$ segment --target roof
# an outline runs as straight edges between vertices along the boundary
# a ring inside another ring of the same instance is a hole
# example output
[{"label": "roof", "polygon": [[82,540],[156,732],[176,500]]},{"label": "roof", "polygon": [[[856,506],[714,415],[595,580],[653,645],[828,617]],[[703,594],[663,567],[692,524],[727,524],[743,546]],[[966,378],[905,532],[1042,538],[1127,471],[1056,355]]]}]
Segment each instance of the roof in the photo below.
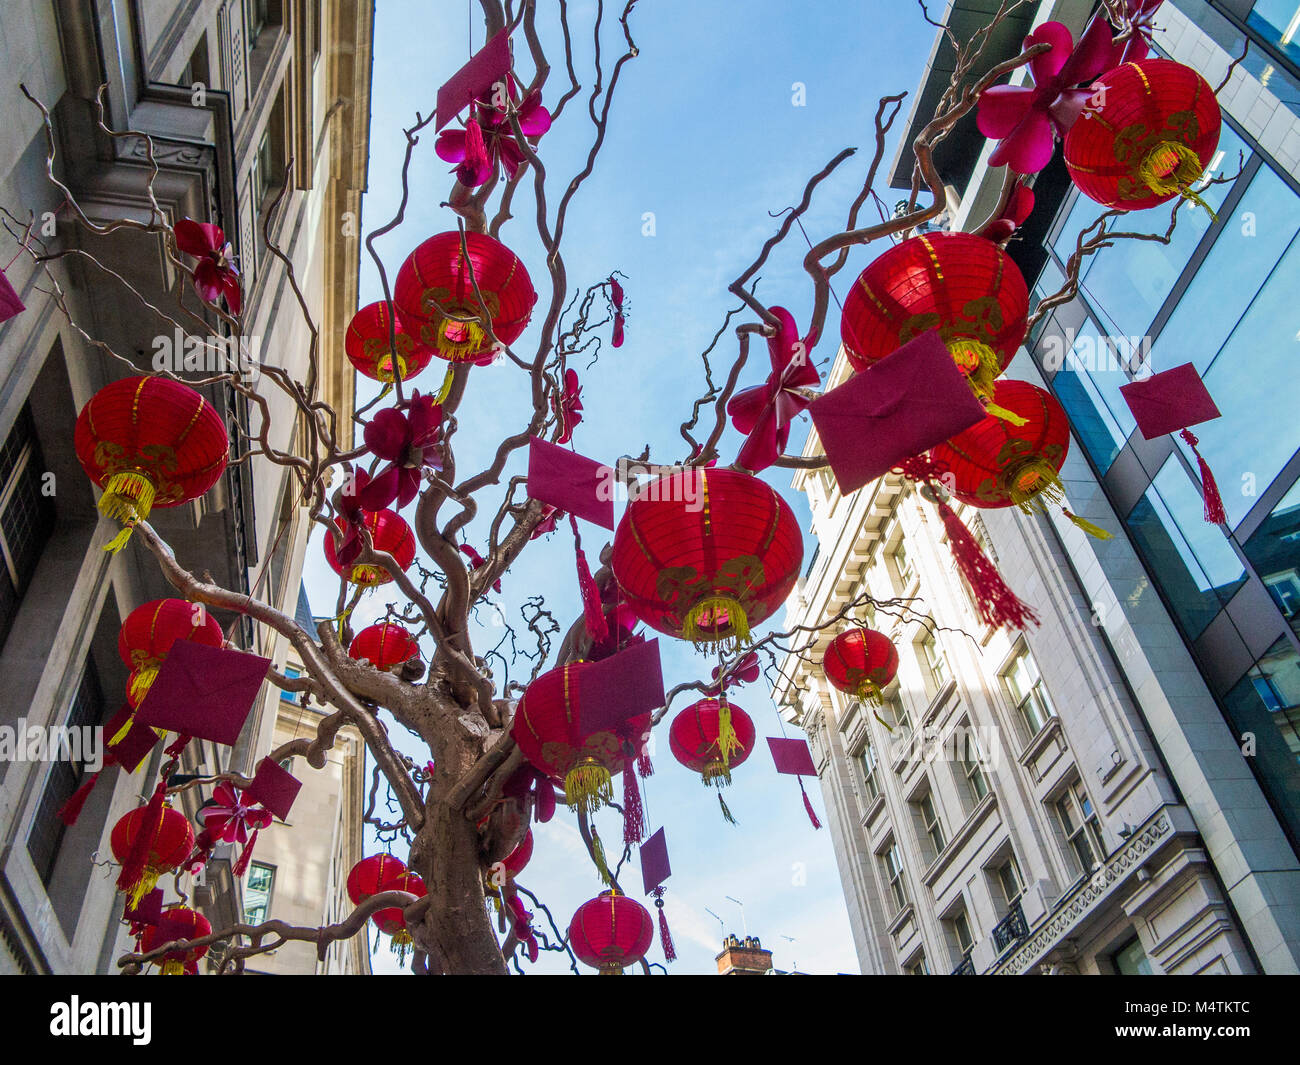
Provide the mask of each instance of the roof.
[{"label": "roof", "polygon": [[304,584],[300,584],[295,613],[295,620],[300,627],[311,633],[316,632],[316,622],[312,613]]}]

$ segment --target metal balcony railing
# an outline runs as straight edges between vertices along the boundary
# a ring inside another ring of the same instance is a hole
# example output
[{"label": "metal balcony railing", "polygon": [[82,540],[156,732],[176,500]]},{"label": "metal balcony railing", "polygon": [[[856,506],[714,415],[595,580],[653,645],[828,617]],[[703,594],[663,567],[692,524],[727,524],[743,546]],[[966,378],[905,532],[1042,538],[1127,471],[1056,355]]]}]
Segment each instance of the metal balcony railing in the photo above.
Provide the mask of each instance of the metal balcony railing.
[{"label": "metal balcony railing", "polygon": [[969,951],[957,967],[953,969],[950,975],[977,975]]},{"label": "metal balcony railing", "polygon": [[995,948],[999,956],[1010,947],[1018,943],[1028,935],[1028,928],[1019,900],[1015,900],[1008,913],[992,930],[991,934]]}]

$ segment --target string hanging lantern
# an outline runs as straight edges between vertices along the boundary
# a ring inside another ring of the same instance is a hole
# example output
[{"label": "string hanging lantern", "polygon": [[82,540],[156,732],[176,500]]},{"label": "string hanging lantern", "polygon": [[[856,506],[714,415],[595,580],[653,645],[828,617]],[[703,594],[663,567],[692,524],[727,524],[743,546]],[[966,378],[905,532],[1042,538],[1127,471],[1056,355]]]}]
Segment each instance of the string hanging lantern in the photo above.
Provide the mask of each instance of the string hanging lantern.
[{"label": "string hanging lantern", "polygon": [[385,621],[367,627],[359,632],[349,646],[348,653],[351,658],[361,661],[367,661],[377,669],[386,671],[419,655],[418,643],[408,630],[393,622]]},{"label": "string hanging lantern", "polygon": [[377,301],[360,308],[350,321],[345,336],[345,353],[356,370],[367,377],[385,384],[391,383],[398,374],[404,382],[418,375],[433,358],[435,352],[417,343],[398,320],[390,315],[388,303]]},{"label": "string hanging lantern", "polygon": [[684,709],[674,718],[669,731],[670,750],[678,762],[701,775],[702,783],[719,788],[719,802],[724,818],[733,825],[735,821],[721,794],[721,789],[731,783],[731,769],[745,762],[754,748],[756,732],[749,715],[729,702],[724,692],[717,698],[705,698]]},{"label": "string hanging lantern", "polygon": [[625,967],[641,960],[653,941],[654,927],[649,912],[634,900],[612,888],[580,906],[571,921],[568,931],[569,944],[580,961],[598,970],[601,975],[621,975]]},{"label": "string hanging lantern", "polygon": [[831,685],[840,691],[875,705],[881,704],[883,690],[895,677],[899,663],[898,651],[891,640],[884,634],[864,626],[855,626],[835,636],[823,657],[823,669]]}]

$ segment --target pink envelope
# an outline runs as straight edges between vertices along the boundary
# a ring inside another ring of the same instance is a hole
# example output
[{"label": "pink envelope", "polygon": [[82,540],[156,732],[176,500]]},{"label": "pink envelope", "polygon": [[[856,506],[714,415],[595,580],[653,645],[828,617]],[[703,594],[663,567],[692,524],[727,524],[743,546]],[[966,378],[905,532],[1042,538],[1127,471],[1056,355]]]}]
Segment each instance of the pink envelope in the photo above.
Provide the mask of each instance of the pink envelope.
[{"label": "pink envelope", "polygon": [[250,786],[244,792],[245,798],[260,804],[282,821],[286,820],[303,783],[270,758],[263,758],[259,763]]},{"label": "pink envelope", "polygon": [[235,743],[264,682],[271,660],[254,655],[179,639],[171,648],[147,694],[137,710],[137,723],[230,745]]},{"label": "pink envelope", "polygon": [[816,769],[806,739],[767,738],[777,773],[800,776],[816,776]]},{"label": "pink envelope", "polygon": [[[158,733],[153,729],[143,725],[135,720],[120,742],[107,744],[107,749],[117,764],[128,774],[134,772],[160,739]],[[133,711],[129,705],[125,705],[104,725],[104,736],[114,737]]]},{"label": "pink envelope", "polygon": [[911,457],[925,451],[980,421],[986,413],[935,329],[917,337],[815,401],[809,408],[824,450],[841,492],[848,494],[873,481]]},{"label": "pink envelope", "polygon": [[639,853],[643,882],[644,894],[651,895],[671,874],[664,829],[660,827],[640,848]]},{"label": "pink envelope", "polygon": [[529,497],[594,523],[610,530],[614,530],[613,471],[610,467],[533,436],[530,440],[527,492]]},{"label": "pink envelope", "polygon": [[0,324],[6,321],[26,309],[24,305],[13,288],[3,270],[0,270]]},{"label": "pink envelope", "polygon": [[1145,439],[1149,440],[1222,416],[1193,364],[1189,362],[1142,380],[1120,386],[1120,390]]},{"label": "pink envelope", "polygon": [[506,81],[511,65],[509,29],[502,29],[483,46],[455,75],[439,88],[437,95],[435,132],[447,125],[457,114],[478,97],[489,92],[496,83]]},{"label": "pink envelope", "polygon": [[[662,707],[666,702],[658,639],[637,644],[601,660],[583,666],[577,673],[578,711],[582,733],[607,730],[623,736],[633,719],[651,714]],[[636,735],[625,737],[635,741],[640,737]]]}]

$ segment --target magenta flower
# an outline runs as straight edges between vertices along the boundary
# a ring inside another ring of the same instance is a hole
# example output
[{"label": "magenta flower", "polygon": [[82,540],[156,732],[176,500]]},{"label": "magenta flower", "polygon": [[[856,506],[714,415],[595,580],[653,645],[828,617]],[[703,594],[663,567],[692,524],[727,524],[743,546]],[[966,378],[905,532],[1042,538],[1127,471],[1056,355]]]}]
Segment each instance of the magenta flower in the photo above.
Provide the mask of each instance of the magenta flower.
[{"label": "magenta flower", "polygon": [[644,635],[634,632],[639,621],[628,605],[621,602],[604,608],[607,633],[603,639],[594,640],[588,654],[588,661],[599,661],[627,648],[645,642]]},{"label": "magenta flower", "polygon": [[[728,686],[736,686],[757,681],[760,676],[760,665],[758,656],[756,652],[750,651],[727,670],[725,681]],[[713,669],[712,678],[715,683],[706,690],[705,694],[709,696],[715,696],[722,691],[722,684],[718,681],[722,670],[722,665]]]},{"label": "magenta flower", "polygon": [[400,406],[379,411],[365,427],[364,437],[367,448],[376,456],[390,463],[358,493],[362,508],[372,512],[387,508],[396,500],[399,509],[409,504],[419,492],[425,468],[441,470],[442,464],[438,448],[441,432],[442,411],[431,395],[422,395],[416,390],[408,402]]},{"label": "magenta flower", "polygon": [[530,540],[534,540],[555,530],[559,521],[565,517],[564,512],[548,505],[543,508],[543,517],[530,536]]},{"label": "magenta flower", "polygon": [[173,228],[177,246],[180,251],[199,260],[192,273],[195,289],[203,300],[213,304],[223,295],[232,314],[240,314],[241,294],[238,270],[234,265],[232,247],[221,228],[210,223],[200,223],[188,218],[177,221]]},{"label": "magenta flower", "polygon": [[[476,549],[467,543],[460,545],[459,549],[461,553],[465,554],[470,561],[470,568],[471,572],[476,570],[486,563],[486,559],[478,553]],[[498,579],[493,582],[493,588],[497,593],[501,593],[501,581]]]},{"label": "magenta flower", "polygon": [[[455,164],[455,172],[460,183],[471,188],[484,184],[495,174],[498,161],[512,180],[525,158],[514,136],[508,109],[480,100],[467,122],[465,130],[448,129],[442,132],[435,143],[435,153],[445,161]],[[541,103],[541,90],[529,94],[517,107],[516,112],[521,130],[526,138],[538,139],[551,128],[551,115]],[[510,85],[511,105],[514,101],[515,87],[512,79]]]},{"label": "magenta flower", "polygon": [[610,288],[610,297],[614,312],[614,321],[611,345],[616,348],[621,347],[624,341],[624,327],[625,323],[624,304],[624,291],[621,285],[613,275],[609,278]]},{"label": "magenta flower", "polygon": [[1145,59],[1150,51],[1150,38],[1153,31],[1151,20],[1164,0],[1126,0],[1125,20],[1134,31],[1131,37],[1123,44],[1121,54],[1116,58],[1114,66]]},{"label": "magenta flower", "polygon": [[1002,243],[1008,240],[1031,214],[1035,201],[1033,190],[1022,183],[1018,183],[1001,213],[978,231],[978,235],[996,243]]},{"label": "magenta flower", "polygon": [[984,136],[1001,141],[989,158],[991,167],[1006,165],[1019,174],[1040,172],[1051,160],[1057,136],[1063,137],[1083,110],[1091,93],[1083,86],[1114,66],[1121,51],[1115,48],[1109,23],[1103,18],[1094,18],[1085,30],[1076,49],[1069,29],[1059,22],[1046,22],[1024,38],[1024,48],[1046,43],[1051,48],[1029,62],[1032,84],[992,86],[981,94],[977,112],[977,126]]},{"label": "magenta flower", "polygon": [[583,406],[581,400],[581,389],[576,371],[570,369],[565,372],[563,398],[558,398],[553,395],[551,399],[551,408],[560,421],[561,433],[556,442],[562,444],[569,442],[577,426],[582,420]]},{"label": "magenta flower", "polygon": [[[343,535],[336,545],[336,557],[343,566],[349,566],[360,556],[363,546],[361,531],[367,510],[361,503],[360,494],[370,482],[369,473],[359,468],[351,474],[338,495],[338,516],[343,520]],[[332,531],[326,535],[338,535]]]},{"label": "magenta flower", "polygon": [[771,372],[763,385],[751,387],[736,394],[726,407],[736,429],[748,436],[736,461],[741,467],[755,473],[767,468],[775,462],[788,442],[792,422],[813,400],[799,389],[816,387],[820,382],[820,375],[810,360],[811,338],[801,340],[793,316],[782,307],[772,307],[768,310],[781,321],[777,335],[768,338]]}]

